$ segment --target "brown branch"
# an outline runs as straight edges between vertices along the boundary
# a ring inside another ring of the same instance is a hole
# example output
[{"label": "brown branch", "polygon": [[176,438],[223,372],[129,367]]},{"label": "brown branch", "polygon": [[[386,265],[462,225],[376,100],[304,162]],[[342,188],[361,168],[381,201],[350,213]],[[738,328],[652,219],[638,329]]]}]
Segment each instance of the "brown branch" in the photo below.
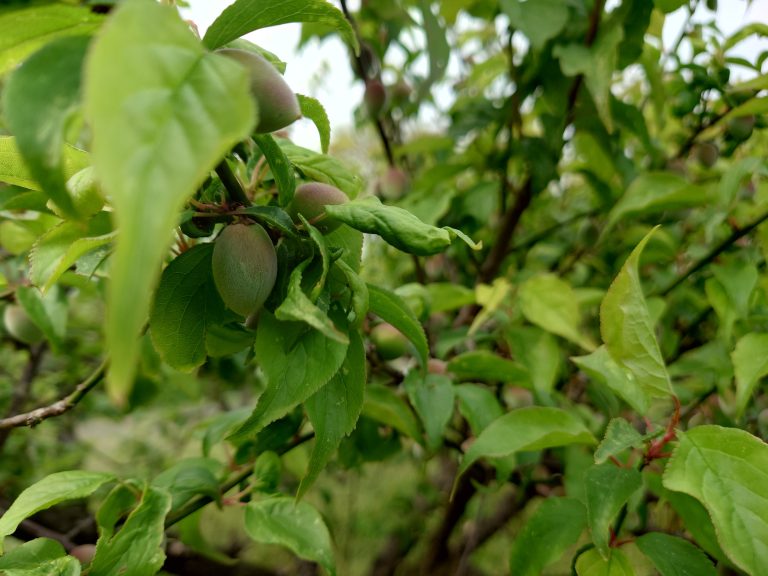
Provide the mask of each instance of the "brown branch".
[{"label": "brown branch", "polygon": [[23,426],[33,427],[46,419],[58,416],[74,408],[91,389],[102,380],[105,374],[107,365],[106,359],[89,377],[78,385],[75,390],[63,398],[47,406],[41,407],[31,411],[14,415],[0,420],[0,430],[5,430]]}]

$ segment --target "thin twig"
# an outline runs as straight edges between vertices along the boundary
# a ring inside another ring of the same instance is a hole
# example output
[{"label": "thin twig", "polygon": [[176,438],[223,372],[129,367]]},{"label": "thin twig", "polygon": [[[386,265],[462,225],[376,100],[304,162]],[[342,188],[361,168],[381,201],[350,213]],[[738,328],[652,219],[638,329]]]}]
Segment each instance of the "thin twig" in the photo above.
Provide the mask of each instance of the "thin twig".
[{"label": "thin twig", "polygon": [[74,408],[91,389],[102,380],[105,374],[107,365],[106,359],[89,377],[78,385],[75,390],[63,398],[47,406],[41,407],[25,413],[18,414],[0,420],[0,430],[26,426],[31,427],[35,426],[46,419],[58,416]]}]

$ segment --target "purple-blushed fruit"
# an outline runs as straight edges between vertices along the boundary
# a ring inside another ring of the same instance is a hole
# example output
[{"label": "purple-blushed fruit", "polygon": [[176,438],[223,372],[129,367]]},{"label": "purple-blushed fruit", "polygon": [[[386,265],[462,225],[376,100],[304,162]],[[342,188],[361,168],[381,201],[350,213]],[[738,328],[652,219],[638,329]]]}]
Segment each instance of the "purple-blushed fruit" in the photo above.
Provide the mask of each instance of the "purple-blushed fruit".
[{"label": "purple-blushed fruit", "polygon": [[403,334],[390,324],[386,323],[381,323],[374,327],[370,333],[370,339],[374,346],[378,355],[381,359],[386,361],[396,359],[406,354],[408,349],[408,342]]},{"label": "purple-blushed fruit", "polygon": [[313,182],[302,184],[296,188],[294,197],[288,208],[288,212],[295,222],[299,221],[298,217],[299,213],[322,232],[327,233],[334,231],[341,223],[325,215],[325,206],[342,204],[348,201],[347,195],[336,187],[323,183]]},{"label": "purple-blushed fruit", "polygon": [[271,292],[275,284],[277,273],[277,257],[275,249],[269,236],[263,227],[257,224],[248,225],[242,224],[235,224],[226,227],[216,240],[212,257],[212,266],[215,285],[226,306],[237,313],[246,317],[259,310]]},{"label": "purple-blushed fruit", "polygon": [[388,200],[396,200],[402,197],[406,191],[410,183],[407,174],[399,168],[390,166],[378,182],[377,191],[380,196]]},{"label": "purple-blushed fruit", "polygon": [[709,142],[703,142],[696,145],[694,149],[695,156],[699,163],[708,168],[711,168],[716,162],[719,156],[719,150],[716,144]]},{"label": "purple-blushed fruit", "polygon": [[364,100],[369,114],[374,118],[378,118],[383,111],[387,100],[387,93],[384,84],[377,78],[366,80],[365,87]]},{"label": "purple-blushed fruit", "polygon": [[235,60],[244,66],[249,72],[251,92],[257,104],[258,110],[258,123],[254,130],[258,133],[269,133],[286,127],[301,117],[301,112],[298,100],[295,94],[277,71],[267,60],[257,53],[239,49],[229,48],[224,48],[216,51],[216,53]]},{"label": "purple-blushed fruit", "polygon": [[727,122],[726,129],[730,136],[739,141],[744,141],[750,137],[754,128],[756,119],[754,115],[735,117]]},{"label": "purple-blushed fruit", "polygon": [[32,321],[25,310],[20,305],[11,304],[5,308],[3,316],[4,324],[7,331],[14,339],[25,344],[31,345],[39,343],[45,338],[41,331]]}]

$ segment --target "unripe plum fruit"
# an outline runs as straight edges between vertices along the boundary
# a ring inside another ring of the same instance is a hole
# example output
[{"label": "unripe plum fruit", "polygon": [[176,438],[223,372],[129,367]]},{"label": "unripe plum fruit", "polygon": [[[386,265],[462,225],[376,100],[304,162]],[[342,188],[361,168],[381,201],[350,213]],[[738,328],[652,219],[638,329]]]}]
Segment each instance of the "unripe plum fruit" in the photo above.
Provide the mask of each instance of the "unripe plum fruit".
[{"label": "unripe plum fruit", "polygon": [[347,202],[348,198],[346,194],[336,187],[324,183],[312,182],[300,185],[296,188],[293,200],[287,208],[288,212],[294,220],[298,222],[298,215],[300,214],[324,233],[332,232],[339,227],[341,223],[331,218],[325,217],[315,222],[314,221],[325,215],[325,205],[339,205]]},{"label": "unripe plum fruit", "polygon": [[727,122],[726,129],[733,138],[738,141],[742,141],[747,139],[751,136],[756,120],[754,115],[750,115],[746,116],[742,116],[732,119]]},{"label": "unripe plum fruit", "polygon": [[263,227],[257,224],[235,224],[226,227],[216,240],[212,257],[213,276],[216,287],[226,306],[240,315],[247,317],[260,309],[274,287],[277,274],[277,257],[275,249],[269,236]]},{"label": "unripe plum fruit", "polygon": [[704,166],[710,168],[715,164],[719,156],[719,149],[713,142],[703,142],[696,145],[695,150],[695,155],[698,161]]},{"label": "unripe plum fruit", "polygon": [[70,550],[69,554],[74,557],[82,564],[86,564],[90,563],[95,555],[96,551],[96,546],[92,544],[84,544],[76,546]]},{"label": "unripe plum fruit", "polygon": [[297,97],[276,69],[267,60],[257,53],[239,49],[229,48],[223,48],[215,52],[235,60],[244,66],[249,72],[251,92],[258,106],[258,123],[254,131],[258,133],[269,133],[286,127],[302,116]]},{"label": "unripe plum fruit", "polygon": [[387,93],[384,85],[379,79],[371,79],[366,80],[365,87],[364,100],[369,113],[374,118],[378,118],[384,109],[387,98]]},{"label": "unripe plum fruit", "polygon": [[374,346],[380,358],[386,361],[398,358],[406,354],[408,349],[408,342],[404,335],[393,326],[387,323],[381,323],[374,327],[370,333],[370,339]]},{"label": "unripe plum fruit", "polygon": [[[71,199],[76,212],[84,219],[100,211],[104,204],[104,200],[97,187],[92,166],[88,167],[72,175],[67,182],[66,187]],[[53,200],[48,200],[47,207],[60,217],[65,217]]]},{"label": "unripe plum fruit", "polygon": [[4,311],[3,317],[6,330],[13,338],[20,342],[30,345],[39,343],[44,339],[44,335],[40,330],[32,321],[25,310],[19,305],[12,304],[7,306]]}]

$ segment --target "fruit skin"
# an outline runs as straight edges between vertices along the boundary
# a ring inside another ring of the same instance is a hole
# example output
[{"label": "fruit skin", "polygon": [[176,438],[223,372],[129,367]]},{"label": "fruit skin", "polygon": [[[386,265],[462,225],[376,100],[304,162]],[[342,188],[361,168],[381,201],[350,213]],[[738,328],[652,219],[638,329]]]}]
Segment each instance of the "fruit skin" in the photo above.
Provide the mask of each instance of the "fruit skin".
[{"label": "fruit skin", "polygon": [[719,149],[713,142],[704,142],[703,143],[697,144],[695,148],[695,155],[698,161],[705,167],[710,168],[715,164],[719,156]]},{"label": "fruit skin", "polygon": [[260,55],[249,51],[231,48],[224,48],[216,51],[216,53],[235,60],[245,66],[249,73],[251,92],[258,106],[258,123],[254,130],[257,133],[269,133],[286,127],[302,116],[298,100],[295,94],[274,67],[264,58]]},{"label": "fruit skin", "polygon": [[237,313],[246,317],[257,311],[267,299],[275,284],[277,273],[277,255],[273,244],[264,228],[257,224],[248,225],[242,224],[234,224],[225,228],[216,240],[212,257],[212,266],[215,285],[226,306]]},{"label": "fruit skin", "polygon": [[408,342],[404,335],[389,323],[382,323],[374,327],[370,333],[370,340],[374,345],[378,354],[381,359],[386,361],[398,358],[406,354],[408,349]]},{"label": "fruit skin", "polygon": [[84,544],[76,546],[70,550],[69,554],[77,559],[81,564],[85,564],[90,563],[95,555],[96,550],[96,546],[92,544]]},{"label": "fruit skin", "polygon": [[339,227],[341,223],[331,218],[324,218],[315,223],[313,221],[325,213],[324,206],[344,204],[348,201],[347,195],[336,187],[323,183],[314,182],[302,184],[296,188],[294,198],[286,209],[295,222],[299,221],[298,217],[299,213],[323,233],[330,233]]},{"label": "fruit skin", "polygon": [[727,132],[737,141],[742,141],[747,139],[751,136],[756,120],[754,115],[749,115],[747,116],[741,116],[728,121],[726,128]]},{"label": "fruit skin", "polygon": [[25,310],[19,305],[12,304],[5,308],[3,316],[4,324],[7,331],[13,338],[20,342],[30,345],[41,343],[44,339],[44,335],[40,330],[32,321]]},{"label": "fruit skin", "polygon": [[388,200],[396,200],[401,198],[409,187],[410,183],[409,179],[406,173],[399,168],[390,166],[385,173],[380,179],[377,186],[377,193],[382,197]]},{"label": "fruit skin", "polygon": [[[88,167],[72,175],[66,183],[66,187],[72,200],[73,206],[80,217],[86,218],[99,212],[104,205],[104,200],[97,187],[92,166]],[[65,219],[65,215],[60,210],[58,206],[52,200],[48,200],[47,207],[60,217]]]},{"label": "fruit skin", "polygon": [[370,79],[366,81],[365,86],[364,100],[369,113],[374,118],[378,118],[383,111],[387,100],[387,93],[384,85],[379,79]]}]

